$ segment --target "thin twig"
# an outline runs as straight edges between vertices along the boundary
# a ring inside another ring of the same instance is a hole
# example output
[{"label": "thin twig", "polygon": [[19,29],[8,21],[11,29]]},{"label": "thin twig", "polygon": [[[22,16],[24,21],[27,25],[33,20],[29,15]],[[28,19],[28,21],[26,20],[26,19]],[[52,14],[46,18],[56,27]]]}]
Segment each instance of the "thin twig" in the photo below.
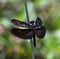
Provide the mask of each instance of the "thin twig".
[{"label": "thin twig", "polygon": [[30,40],[31,47],[32,53],[32,59],[34,59],[34,48],[33,43],[31,38]]},{"label": "thin twig", "polygon": [[29,23],[29,19],[28,10],[26,0],[24,0],[25,4],[26,14],[28,24]]},{"label": "thin twig", "polygon": [[[29,24],[29,18],[27,6],[26,0],[24,0],[26,12],[27,21]],[[34,59],[34,48],[32,39],[30,39],[31,48],[32,52],[32,59]]]}]

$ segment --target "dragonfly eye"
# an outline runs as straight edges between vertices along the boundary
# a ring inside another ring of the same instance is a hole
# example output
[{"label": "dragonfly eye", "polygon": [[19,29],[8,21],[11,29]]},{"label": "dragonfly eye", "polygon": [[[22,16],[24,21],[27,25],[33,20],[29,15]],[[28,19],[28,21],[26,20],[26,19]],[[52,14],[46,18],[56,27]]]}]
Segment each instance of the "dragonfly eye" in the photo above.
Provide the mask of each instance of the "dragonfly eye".
[{"label": "dragonfly eye", "polygon": [[34,24],[34,21],[30,21],[30,24]]}]

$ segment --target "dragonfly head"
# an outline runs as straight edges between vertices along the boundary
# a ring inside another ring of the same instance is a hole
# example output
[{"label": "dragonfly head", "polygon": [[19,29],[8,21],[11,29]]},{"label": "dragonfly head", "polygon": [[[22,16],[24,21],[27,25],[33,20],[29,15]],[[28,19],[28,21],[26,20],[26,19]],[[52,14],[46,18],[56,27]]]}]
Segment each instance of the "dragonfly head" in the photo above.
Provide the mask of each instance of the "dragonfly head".
[{"label": "dragonfly head", "polygon": [[34,25],[34,21],[30,21],[30,24],[33,25]]}]

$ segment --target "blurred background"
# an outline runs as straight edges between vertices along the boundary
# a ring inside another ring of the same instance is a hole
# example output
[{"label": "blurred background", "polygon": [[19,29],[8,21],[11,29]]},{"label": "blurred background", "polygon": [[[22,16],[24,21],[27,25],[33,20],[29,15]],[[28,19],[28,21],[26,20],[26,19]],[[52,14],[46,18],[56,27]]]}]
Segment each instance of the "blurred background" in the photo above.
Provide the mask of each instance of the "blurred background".
[{"label": "blurred background", "polygon": [[[45,26],[47,31],[46,30],[46,34],[44,38],[42,39],[36,37],[37,45],[37,46],[38,47],[34,48],[35,59],[60,59],[60,0],[27,0],[28,9],[29,13],[30,20],[36,20],[37,15],[38,16],[40,17],[42,21],[44,26]],[[17,37],[11,34],[10,30],[12,26],[11,21],[12,18],[17,19],[17,20],[26,22],[26,15],[25,11],[24,0],[0,0],[0,59],[32,59],[31,53],[31,49],[29,40],[24,40]]]}]

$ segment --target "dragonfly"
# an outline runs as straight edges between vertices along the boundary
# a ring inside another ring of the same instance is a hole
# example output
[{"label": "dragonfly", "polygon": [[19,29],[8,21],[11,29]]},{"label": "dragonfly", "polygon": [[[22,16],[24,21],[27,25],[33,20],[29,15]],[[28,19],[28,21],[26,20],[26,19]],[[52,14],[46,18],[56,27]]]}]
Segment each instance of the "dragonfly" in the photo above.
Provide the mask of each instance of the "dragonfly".
[{"label": "dragonfly", "polygon": [[45,26],[42,25],[42,22],[40,18],[38,16],[35,21],[23,22],[16,19],[12,19],[11,22],[12,23],[17,26],[19,27],[23,27],[25,29],[19,28],[13,28],[11,29],[11,33],[16,36],[23,39],[32,39],[33,37],[33,43],[35,48],[36,46],[36,36],[39,38],[43,38],[45,36],[46,30]]}]

